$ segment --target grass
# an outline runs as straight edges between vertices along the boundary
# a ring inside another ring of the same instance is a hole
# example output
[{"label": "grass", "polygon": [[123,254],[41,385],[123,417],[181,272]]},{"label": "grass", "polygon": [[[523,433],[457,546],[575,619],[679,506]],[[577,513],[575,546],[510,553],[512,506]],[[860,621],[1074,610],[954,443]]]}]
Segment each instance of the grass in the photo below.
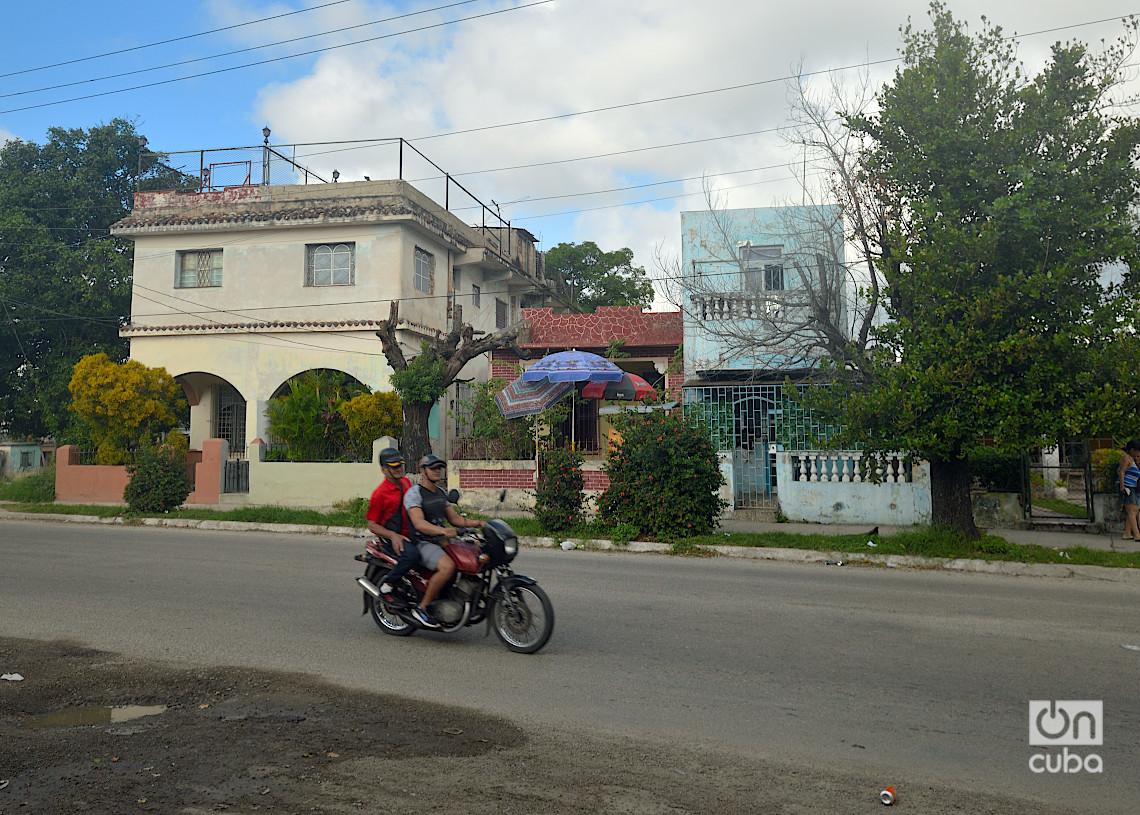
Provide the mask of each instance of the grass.
[{"label": "grass", "polygon": [[1040,498],[1035,498],[1032,502],[1033,506],[1057,512],[1071,517],[1080,518],[1087,517],[1087,510],[1085,506],[1058,499]]},{"label": "grass", "polygon": [[[1122,568],[1140,568],[1140,553],[1125,553],[1074,547],[1059,551],[1044,546],[1016,544],[991,534],[973,542],[951,530],[917,527],[891,536],[800,534],[777,532],[717,534],[697,536],[673,542],[671,552],[678,555],[705,556],[712,554],[711,546],[718,545],[803,549],[839,553],[863,552],[884,555],[907,555],[920,557],[1103,566]],[[302,524],[359,528],[364,526],[365,501],[359,498],[337,506],[330,512],[274,506],[243,507],[230,510],[182,509],[154,517],[241,521],[253,523]],[[531,517],[508,517],[508,523],[521,537],[589,538],[612,539],[619,544],[628,542],[629,529],[620,529],[612,537],[596,524],[566,533],[551,533]],[[28,503],[9,506],[11,510],[24,512],[134,518],[123,506]],[[471,517],[487,519],[478,513],[469,513]]]}]

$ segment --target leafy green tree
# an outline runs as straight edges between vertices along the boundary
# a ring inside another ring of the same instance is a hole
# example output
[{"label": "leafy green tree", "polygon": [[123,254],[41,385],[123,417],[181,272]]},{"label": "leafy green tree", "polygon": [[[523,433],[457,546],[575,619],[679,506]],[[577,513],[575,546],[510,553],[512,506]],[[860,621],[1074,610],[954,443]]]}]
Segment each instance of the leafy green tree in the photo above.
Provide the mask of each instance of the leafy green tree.
[{"label": "leafy green tree", "polygon": [[605,253],[592,241],[580,243],[560,243],[547,252],[545,262],[547,273],[557,273],[571,286],[579,306],[584,312],[593,313],[600,306],[649,306],[653,301],[654,289],[643,268],[633,266],[633,251],[627,247]]},{"label": "leafy green tree", "polygon": [[1105,396],[1106,384],[1122,381],[1115,364],[1129,305],[1120,289],[1104,285],[1099,276],[1106,264],[1136,264],[1140,248],[1135,210],[1140,184],[1140,126],[1113,104],[1113,89],[1122,78],[1137,26],[1131,21],[1122,40],[1096,54],[1079,44],[1054,45],[1044,69],[1032,76],[1015,59],[1015,44],[987,22],[973,35],[940,3],[933,3],[930,30],[903,29],[902,66],[878,95],[878,113],[849,116],[849,127],[870,141],[861,166],[880,199],[886,221],[878,235],[876,267],[885,280],[888,321],[879,331],[862,383],[834,367],[837,385],[813,400],[844,421],[843,443],[862,443],[872,455],[897,450],[931,462],[933,521],[977,536],[971,512],[969,458],[988,442],[997,453],[1010,453],[1095,429],[1092,425],[1135,410],[1135,386]]},{"label": "leafy green tree", "polygon": [[69,386],[71,397],[70,409],[83,423],[91,440],[96,446],[97,463],[111,465],[124,464],[129,452],[146,444],[177,425],[179,408],[185,408],[185,399],[181,388],[164,368],[151,368],[133,360],[115,364],[104,352],[86,356],[73,366],[73,373]]},{"label": "leafy green tree", "polygon": [[[139,182],[139,135],[132,123],[119,119],[89,130],[52,128],[44,145],[15,140],[0,145],[0,315],[4,340],[0,345],[0,425],[19,436],[53,436],[62,441],[78,441],[83,431],[66,408],[73,365],[83,356],[102,352],[115,362],[127,357],[127,343],[117,333],[129,316],[133,243],[109,237],[108,227],[128,213]],[[185,187],[188,179],[165,165],[160,154],[146,153],[142,161],[144,185],[170,189]]]},{"label": "leafy green tree", "polygon": [[558,532],[574,529],[584,523],[585,496],[584,491],[584,476],[582,470],[583,457],[578,451],[554,448],[541,452],[541,463],[535,491],[535,518],[548,530]]},{"label": "leafy green tree", "polygon": [[268,432],[273,440],[288,445],[290,461],[319,461],[346,455],[349,442],[349,426],[342,409],[349,400],[367,391],[366,387],[340,372],[322,369],[307,371],[288,380],[289,393],[269,399],[265,412],[268,423]]},{"label": "leafy green tree", "polygon": [[517,346],[517,338],[523,324],[517,324],[488,335],[476,337],[473,327],[463,321],[461,306],[454,306],[452,331],[422,342],[420,354],[409,361],[405,356],[396,332],[399,321],[399,301],[392,300],[389,318],[380,322],[380,328],[376,333],[381,342],[385,357],[393,371],[390,382],[400,397],[404,414],[401,449],[408,461],[415,461],[431,451],[428,423],[431,410],[458,376],[468,362],[485,353],[502,348],[509,348],[521,358],[526,358],[527,352]]}]

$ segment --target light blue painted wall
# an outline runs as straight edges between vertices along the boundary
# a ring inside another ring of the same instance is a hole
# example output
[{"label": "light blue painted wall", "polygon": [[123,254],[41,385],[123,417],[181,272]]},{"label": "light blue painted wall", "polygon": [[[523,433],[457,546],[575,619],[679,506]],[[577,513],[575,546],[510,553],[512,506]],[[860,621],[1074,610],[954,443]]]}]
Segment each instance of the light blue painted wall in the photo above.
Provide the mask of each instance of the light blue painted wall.
[{"label": "light blue painted wall", "polygon": [[[704,276],[700,286],[728,294],[742,292],[744,287],[736,254],[740,242],[751,242],[754,246],[779,245],[783,246],[784,284],[787,291],[805,284],[796,271],[796,264],[807,265],[812,263],[818,247],[825,242],[830,244],[839,257],[843,257],[843,232],[840,208],[834,205],[814,207],[778,207],[724,210],[717,213],[721,224],[710,211],[682,212],[682,271],[688,281],[699,275]],[[698,370],[751,370],[758,367],[778,367],[787,361],[786,357],[759,359],[750,355],[731,355],[723,341],[712,335],[695,319],[692,306],[689,302],[684,312],[685,378],[692,379]],[[752,329],[759,332],[765,329],[758,323],[750,320]]]}]

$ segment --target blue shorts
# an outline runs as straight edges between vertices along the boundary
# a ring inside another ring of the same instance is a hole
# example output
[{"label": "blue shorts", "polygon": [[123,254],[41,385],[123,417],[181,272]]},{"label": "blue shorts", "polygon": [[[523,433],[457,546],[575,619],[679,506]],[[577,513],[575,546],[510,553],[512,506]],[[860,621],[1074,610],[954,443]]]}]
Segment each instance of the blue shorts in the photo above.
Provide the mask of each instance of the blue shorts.
[{"label": "blue shorts", "polygon": [[1140,507],[1140,490],[1136,487],[1131,487],[1130,490],[1131,490],[1130,494],[1126,496],[1122,495],[1122,501],[1124,505],[1131,505]]},{"label": "blue shorts", "polygon": [[440,560],[445,554],[444,549],[437,544],[428,542],[419,542],[418,547],[420,556],[420,560],[424,567],[431,570],[435,570]]}]

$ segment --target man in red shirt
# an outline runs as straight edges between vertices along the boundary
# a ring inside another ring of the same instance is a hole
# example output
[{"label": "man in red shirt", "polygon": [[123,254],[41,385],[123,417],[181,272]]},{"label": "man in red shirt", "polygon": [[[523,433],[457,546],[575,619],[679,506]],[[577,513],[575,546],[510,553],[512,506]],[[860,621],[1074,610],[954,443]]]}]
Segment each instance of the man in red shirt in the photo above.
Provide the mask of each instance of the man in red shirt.
[{"label": "man in red shirt", "polygon": [[403,504],[404,495],[412,486],[410,480],[403,475],[405,462],[401,453],[395,448],[386,448],[380,452],[380,465],[385,478],[372,494],[366,516],[368,530],[387,542],[398,557],[398,562],[388,574],[379,589],[385,601],[392,603],[398,601],[393,592],[394,588],[409,570],[419,562],[419,553],[416,544],[410,540],[410,528],[408,516]]}]

